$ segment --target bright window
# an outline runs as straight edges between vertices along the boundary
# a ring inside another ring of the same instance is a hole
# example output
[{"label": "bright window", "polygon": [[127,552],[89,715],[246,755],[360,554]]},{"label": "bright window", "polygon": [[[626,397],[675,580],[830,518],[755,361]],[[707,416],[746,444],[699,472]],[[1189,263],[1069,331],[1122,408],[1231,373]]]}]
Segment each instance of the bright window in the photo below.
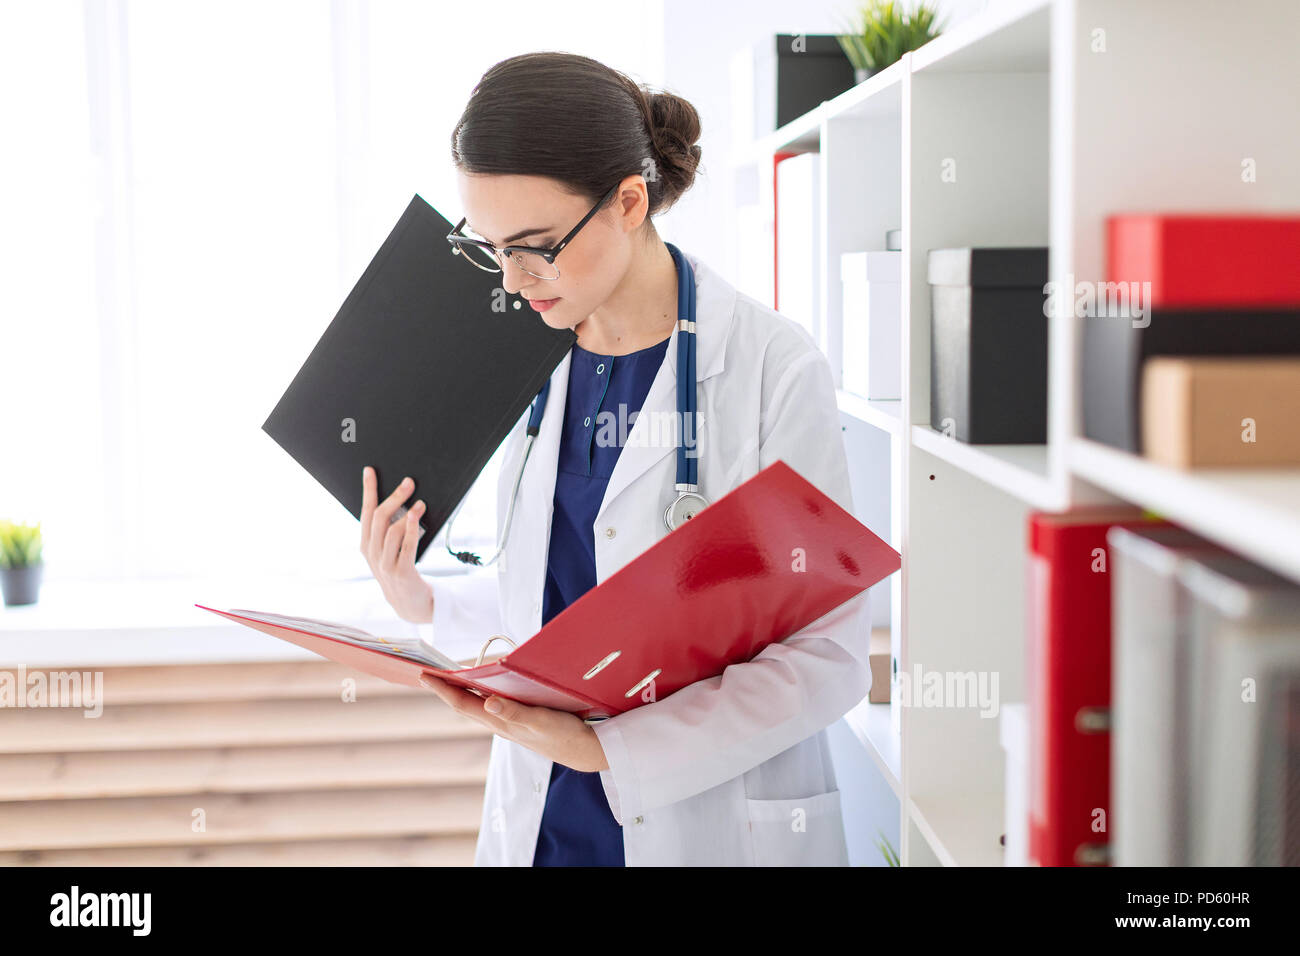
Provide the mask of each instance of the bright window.
[{"label": "bright window", "polygon": [[[314,577],[366,575],[357,522],[260,429],[262,422],[415,192],[456,220],[458,199],[449,154],[449,135],[476,80],[492,63],[526,50],[556,49],[591,55],[647,83],[661,83],[663,18],[654,5],[599,2],[473,5],[418,2],[326,3],[315,0],[91,3],[47,0],[0,6],[0,90],[5,146],[0,152],[0,456],[0,517],[42,521],[49,575],[62,578],[301,574]],[[457,520],[457,538],[486,549],[494,534],[495,457]],[[454,564],[436,544],[426,553],[425,565]]]}]

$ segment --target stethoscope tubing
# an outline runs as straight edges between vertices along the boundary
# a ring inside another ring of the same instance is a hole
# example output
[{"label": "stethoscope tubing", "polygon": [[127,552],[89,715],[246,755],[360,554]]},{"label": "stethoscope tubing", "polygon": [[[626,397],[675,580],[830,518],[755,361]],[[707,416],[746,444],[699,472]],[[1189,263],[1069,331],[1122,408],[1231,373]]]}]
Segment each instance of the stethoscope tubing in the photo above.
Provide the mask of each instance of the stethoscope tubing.
[{"label": "stethoscope tubing", "polygon": [[[678,270],[678,323],[677,400],[680,434],[677,449],[676,489],[679,498],[665,512],[665,523],[669,531],[675,530],[671,515],[676,504],[688,494],[707,504],[698,489],[698,457],[696,453],[695,428],[697,406],[696,373],[695,286],[693,270],[683,254],[672,243],[665,243],[673,257]],[[466,499],[461,500],[447,522],[445,540],[448,552],[464,563],[485,566],[493,565],[502,554],[509,534],[518,493],[531,448],[540,430],[550,387],[549,377],[533,401],[526,432],[522,457],[511,493],[501,535],[490,558],[484,562],[473,552],[454,551],[450,543],[452,526]]]}]

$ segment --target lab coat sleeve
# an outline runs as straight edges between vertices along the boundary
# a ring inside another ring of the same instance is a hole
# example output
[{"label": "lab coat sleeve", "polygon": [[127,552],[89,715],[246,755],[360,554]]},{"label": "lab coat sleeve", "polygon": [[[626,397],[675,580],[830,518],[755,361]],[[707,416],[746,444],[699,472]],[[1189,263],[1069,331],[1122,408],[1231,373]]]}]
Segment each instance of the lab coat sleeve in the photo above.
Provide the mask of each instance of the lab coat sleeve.
[{"label": "lab coat sleeve", "polygon": [[[750,661],[729,666],[717,677],[696,682],[667,697],[592,725],[610,766],[599,773],[612,811],[620,825],[628,825],[640,814],[687,798],[738,776],[825,728],[859,703],[869,691],[869,597],[865,591],[782,642],[771,644]],[[828,361],[815,348],[790,361],[764,410],[758,438],[760,470],[779,458],[843,507],[852,512],[850,484],[837,404]]]},{"label": "lab coat sleeve", "polygon": [[[485,641],[493,635],[503,633],[499,601],[498,573],[496,566],[454,575],[425,576],[434,588],[433,621],[416,625],[420,638],[457,661],[477,656]],[[500,648],[494,645],[493,652]]]}]

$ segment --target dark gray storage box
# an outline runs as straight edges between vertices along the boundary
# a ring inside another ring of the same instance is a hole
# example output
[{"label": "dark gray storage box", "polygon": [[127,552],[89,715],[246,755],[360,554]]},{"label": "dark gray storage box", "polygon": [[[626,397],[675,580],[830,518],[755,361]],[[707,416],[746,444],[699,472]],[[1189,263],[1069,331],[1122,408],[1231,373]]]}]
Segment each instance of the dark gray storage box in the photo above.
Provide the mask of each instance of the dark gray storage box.
[{"label": "dark gray storage box", "polygon": [[1148,357],[1160,356],[1300,355],[1300,309],[1200,309],[1148,307],[1140,320],[1118,314],[1089,316],[1083,320],[1082,367],[1082,410],[1085,437],[1130,452],[1141,453],[1140,417],[1142,369]]},{"label": "dark gray storage box", "polygon": [[855,85],[854,69],[834,35],[780,35],[766,37],[755,46],[754,89],[756,115],[755,134],[761,136],[789,123]]},{"label": "dark gray storage box", "polygon": [[1044,308],[1048,266],[1046,247],[937,249],[929,251],[927,276],[931,294],[931,426],[942,432],[949,421],[953,427],[949,433],[963,442],[984,444],[1034,444],[1046,442],[1048,320]]}]

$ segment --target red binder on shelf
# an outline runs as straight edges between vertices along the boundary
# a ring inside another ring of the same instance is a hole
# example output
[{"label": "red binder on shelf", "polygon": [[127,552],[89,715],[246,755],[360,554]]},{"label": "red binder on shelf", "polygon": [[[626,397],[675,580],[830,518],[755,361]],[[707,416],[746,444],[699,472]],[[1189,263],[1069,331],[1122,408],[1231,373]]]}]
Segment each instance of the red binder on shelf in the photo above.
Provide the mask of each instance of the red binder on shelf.
[{"label": "red binder on shelf", "polygon": [[418,686],[419,675],[427,673],[484,695],[493,694],[590,718],[610,717],[661,698],[697,681],[717,676],[730,664],[748,661],[768,645],[786,639],[896,571],[901,563],[899,553],[782,461],[777,461],[725,495],[579,598],[518,647],[493,661],[462,669],[437,668],[392,651],[356,646],[310,626],[290,627],[197,605],[343,664],[396,683]]},{"label": "red binder on shelf", "polygon": [[1111,649],[1111,579],[1107,532],[1113,526],[1134,527],[1166,523],[1133,506],[1083,508],[1065,513],[1032,513],[1029,518],[1029,611],[1027,681],[1030,727],[1029,858],[1039,866],[1099,865],[1109,863]]}]

